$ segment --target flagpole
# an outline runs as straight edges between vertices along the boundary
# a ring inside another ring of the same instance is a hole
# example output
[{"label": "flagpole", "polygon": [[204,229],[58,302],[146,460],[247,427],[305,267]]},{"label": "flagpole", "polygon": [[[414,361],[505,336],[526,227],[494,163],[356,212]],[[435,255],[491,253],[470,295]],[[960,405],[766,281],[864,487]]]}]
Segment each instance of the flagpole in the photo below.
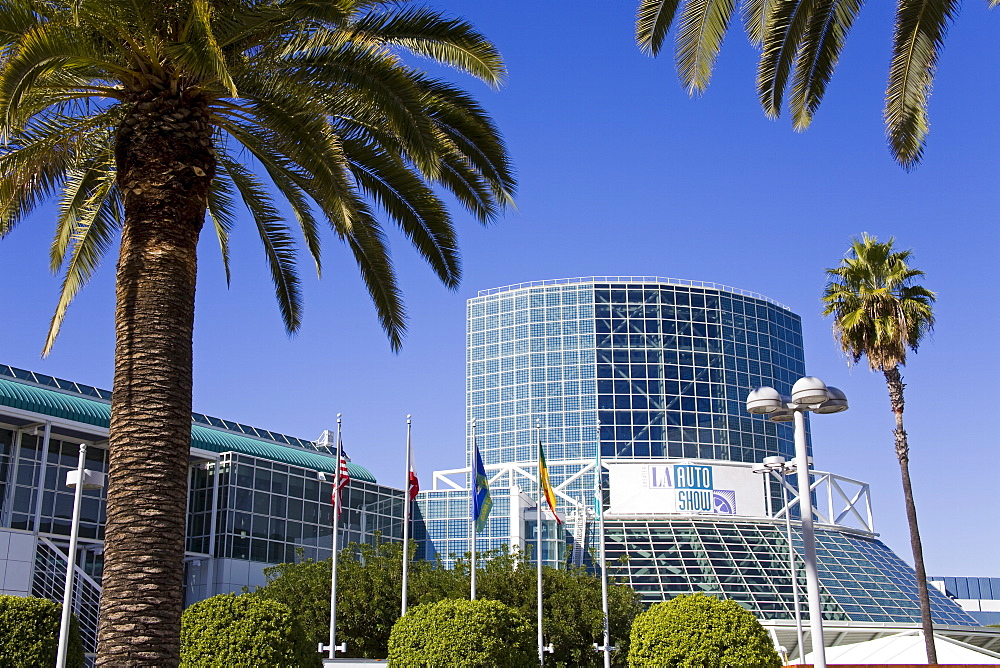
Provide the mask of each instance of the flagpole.
[{"label": "flagpole", "polygon": [[542,498],[543,493],[542,488],[541,439],[540,421],[536,421],[536,429],[538,444],[537,459],[538,457],[537,474],[538,482],[537,505],[536,541],[537,581],[537,642],[539,665],[544,666],[543,608],[542,575],[542,529],[543,525]]},{"label": "flagpole", "polygon": [[402,576],[401,616],[405,616],[407,609],[409,550],[409,529],[411,509],[410,486],[411,456],[411,415],[406,415],[406,422],[407,426],[404,483],[404,505],[403,528]]},{"label": "flagpole", "polygon": [[474,418],[472,421],[472,440],[473,444],[472,455],[472,460],[470,474],[470,512],[471,576],[470,580],[471,586],[471,600],[476,600],[476,524],[475,499],[477,491],[476,479],[477,471],[477,458],[478,454],[477,445],[477,422]]},{"label": "flagpole", "polygon": [[609,618],[608,583],[606,568],[605,533],[603,501],[603,474],[601,460],[600,422],[598,422],[598,432],[595,479],[599,534],[599,554],[601,574],[603,625],[603,648],[602,646],[604,668],[610,668],[611,664],[610,655],[611,650],[610,641]]},{"label": "flagpole", "polygon": [[331,563],[332,567],[331,582],[330,619],[328,659],[334,659],[336,651],[336,611],[337,577],[339,516],[342,503],[340,495],[340,483],[342,452],[341,429],[341,414],[337,413],[337,447],[336,470],[332,497],[334,501],[333,508],[333,523],[332,554]]}]

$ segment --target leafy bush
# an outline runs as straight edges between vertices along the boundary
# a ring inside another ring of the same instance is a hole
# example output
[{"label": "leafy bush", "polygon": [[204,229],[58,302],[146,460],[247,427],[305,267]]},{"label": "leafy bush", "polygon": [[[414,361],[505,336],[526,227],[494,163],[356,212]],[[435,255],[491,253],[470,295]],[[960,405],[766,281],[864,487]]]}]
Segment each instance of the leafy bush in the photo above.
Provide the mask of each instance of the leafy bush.
[{"label": "leafy bush", "polygon": [[[347,642],[347,657],[386,658],[388,651],[389,637],[400,611],[402,546],[398,543],[383,543],[376,546],[351,544],[341,551],[338,562],[338,593],[337,642]],[[602,641],[601,580],[583,569],[553,569],[544,567],[543,589],[545,642],[554,644],[555,653],[546,657],[547,663],[586,667],[602,665],[602,656],[593,650],[593,643]],[[327,641],[329,620],[330,561],[306,560],[265,568],[268,584],[255,590],[253,594],[289,605],[313,644]],[[503,549],[480,554],[477,582],[478,598],[497,600],[521,612],[528,620],[536,618],[536,567],[526,556]],[[408,607],[449,599],[463,599],[469,596],[469,557],[457,559],[454,569],[446,569],[438,562],[412,560],[409,573]],[[618,648],[611,657],[615,665],[624,665],[628,650],[628,635],[633,619],[642,609],[636,592],[626,585],[613,584],[609,589],[611,643]]]},{"label": "leafy bush", "polygon": [[636,617],[631,629],[631,645],[628,657],[630,667],[687,667],[710,668],[739,667],[776,668],[782,665],[767,633],[753,615],[731,600],[721,600],[701,593],[676,597],[669,602],[655,604],[650,609]]},{"label": "leafy bush", "polygon": [[421,667],[512,668],[535,665],[534,626],[518,611],[498,601],[446,599],[437,602],[419,605],[409,610],[394,626],[390,637],[388,662],[390,666],[409,668]]},{"label": "leafy bush", "polygon": [[[546,664],[596,668],[603,665],[603,654],[594,651],[593,644],[603,642],[603,621],[600,578],[582,568],[568,568],[558,569],[543,567],[543,626],[545,643],[553,645],[554,653],[546,656]],[[498,600],[518,610],[529,619],[534,619],[537,612],[537,566],[525,555],[502,549],[487,554],[477,574],[477,594],[484,598]],[[642,609],[639,597],[631,587],[614,583],[611,577],[612,584],[609,588],[609,628],[612,644],[617,649],[611,653],[614,665],[624,665],[629,643],[628,635],[633,619]],[[468,574],[464,573],[464,595],[468,595]],[[467,562],[461,559],[456,568],[467,568]]]},{"label": "leafy bush", "polygon": [[[339,553],[338,575],[337,643],[347,642],[346,657],[386,658],[390,632],[400,613],[402,551],[400,543],[383,543],[376,546],[352,543]],[[255,589],[254,595],[283,603],[291,608],[313,645],[327,642],[329,633],[331,572],[330,560],[318,561],[304,560],[297,563],[288,563],[266,568],[267,585]],[[410,604],[435,601],[446,596],[437,593],[441,587],[428,585],[427,578],[433,575],[431,563],[415,560],[410,567]],[[429,598],[418,598],[418,592],[433,591]],[[451,572],[442,572],[439,577],[451,578]],[[467,584],[463,592],[468,595]]]},{"label": "leafy bush", "polygon": [[[61,617],[62,605],[47,599],[0,595],[0,666],[15,668],[55,665],[58,651],[58,639]],[[77,620],[74,614],[71,619],[67,666],[75,668],[83,665],[84,657]]]},{"label": "leafy bush", "polygon": [[227,594],[213,597],[192,605],[183,612],[181,635],[181,666],[195,668],[241,666],[251,667],[318,666],[321,661],[315,645],[311,643],[301,629],[290,608],[278,602],[250,595]]}]

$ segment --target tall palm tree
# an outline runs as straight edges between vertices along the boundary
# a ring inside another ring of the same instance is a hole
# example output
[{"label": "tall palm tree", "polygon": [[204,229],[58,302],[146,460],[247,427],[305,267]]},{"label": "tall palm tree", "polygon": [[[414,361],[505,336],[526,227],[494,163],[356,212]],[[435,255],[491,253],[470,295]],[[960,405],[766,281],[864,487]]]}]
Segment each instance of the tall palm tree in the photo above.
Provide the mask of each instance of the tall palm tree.
[{"label": "tall palm tree", "polygon": [[[116,282],[116,353],[110,436],[110,472],[98,663],[102,665],[176,665],[178,661],[192,376],[192,336],[198,239],[207,214],[217,236],[228,278],[229,237],[241,199],[262,240],[285,326],[290,333],[299,327],[301,306],[296,264],[298,235],[320,271],[321,221],[352,251],[393,349],[400,345],[406,322],[381,220],[396,226],[449,288],[460,280],[460,263],[452,221],[437,191],[442,188],[485,224],[510,203],[515,184],[505,147],[491,119],[465,91],[406,64],[401,57],[412,53],[498,86],[506,72],[497,49],[469,24],[431,10],[387,0],[0,0],[0,238],[50,197],[59,203],[50,264],[66,272],[45,350],[49,351],[71,301],[121,233]],[[279,212],[275,195],[287,202],[297,234]]]},{"label": "tall palm tree", "polygon": [[824,292],[824,316],[834,316],[834,337],[854,364],[866,357],[871,370],[881,372],[887,383],[891,407],[895,418],[895,450],[899,461],[924,634],[929,664],[937,664],[926,575],[909,470],[909,446],[903,424],[904,386],[899,368],[905,365],[907,350],[916,351],[924,335],[931,331],[934,323],[933,308],[936,294],[915,283],[925,273],[909,266],[911,251],[894,250],[894,238],[882,244],[865,233],[861,239],[853,240],[850,250],[838,267],[826,270],[828,282]]},{"label": "tall palm tree", "polygon": [[[767,116],[779,117],[787,90],[794,129],[801,131],[807,129],[824,96],[847,37],[865,0],[685,0],[681,8],[681,0],[640,0],[637,16],[636,36],[639,46],[652,56],[658,55],[676,15],[681,17],[676,36],[676,62],[682,85],[693,95],[702,93],[708,85],[721,44],[739,3],[750,42],[761,48],[757,79],[759,99]],[[927,107],[938,59],[947,30],[958,12],[959,0],[897,0],[892,50],[884,111],[887,141],[893,158],[907,170],[919,164],[929,129]],[[991,8],[1000,5],[1000,0],[987,0]]]}]

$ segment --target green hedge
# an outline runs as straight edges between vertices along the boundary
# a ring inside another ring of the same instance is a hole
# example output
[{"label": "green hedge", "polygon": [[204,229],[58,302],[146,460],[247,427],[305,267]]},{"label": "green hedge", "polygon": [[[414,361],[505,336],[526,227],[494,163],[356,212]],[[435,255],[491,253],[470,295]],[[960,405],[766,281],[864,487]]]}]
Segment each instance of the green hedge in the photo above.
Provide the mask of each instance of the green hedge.
[{"label": "green hedge", "polygon": [[520,612],[498,601],[447,599],[441,601],[415,606],[396,622],[390,635],[388,660],[389,666],[400,668],[440,668],[451,667],[474,668],[520,668],[537,663],[533,626]]},{"label": "green hedge", "polygon": [[183,612],[181,635],[181,666],[193,668],[224,667],[243,667],[260,668],[319,665],[320,659],[315,646],[306,637],[287,605],[251,595],[226,594],[213,597],[192,605]]},{"label": "green hedge", "polygon": [[782,664],[766,631],[752,614],[731,600],[723,600],[700,594],[678,596],[669,602],[656,604],[635,618],[631,631],[629,666],[640,667],[675,667],[720,668],[731,667],[752,668],[779,668]]},{"label": "green hedge", "polygon": [[[0,595],[0,668],[30,668],[55,665],[58,651],[58,635],[60,626],[62,605],[47,599]],[[74,614],[71,618],[70,634],[66,666],[77,668],[83,665],[84,657],[77,620]]]}]

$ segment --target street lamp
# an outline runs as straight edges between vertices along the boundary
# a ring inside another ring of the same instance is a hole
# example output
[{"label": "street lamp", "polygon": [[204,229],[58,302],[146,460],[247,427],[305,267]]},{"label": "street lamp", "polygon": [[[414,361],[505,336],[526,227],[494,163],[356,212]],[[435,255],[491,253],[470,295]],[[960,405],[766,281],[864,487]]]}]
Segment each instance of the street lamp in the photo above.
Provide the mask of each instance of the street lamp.
[{"label": "street lamp", "polygon": [[807,594],[810,616],[810,626],[815,665],[819,668],[826,668],[819,581],[818,576],[810,480],[805,431],[805,412],[813,411],[822,414],[841,412],[848,409],[847,397],[840,389],[829,387],[819,378],[806,376],[793,383],[791,397],[782,396],[775,388],[763,387],[751,391],[747,398],[747,410],[752,414],[766,414],[774,422],[794,421],[795,464],[798,471],[799,502],[804,552],[803,557],[807,582]]},{"label": "street lamp", "polygon": [[804,656],[804,643],[801,610],[795,561],[795,557],[787,491],[786,475],[797,471],[796,466],[791,463],[787,463],[783,456],[772,456],[764,459],[758,468],[753,469],[753,473],[761,473],[766,475],[777,473],[780,478],[785,518],[789,563],[797,639],[799,657],[797,662],[801,664]]},{"label": "street lamp", "polygon": [[104,473],[84,469],[87,445],[82,443],[79,446],[78,466],[76,470],[67,471],[65,485],[74,489],[74,502],[70,540],[67,556],[67,565],[57,655],[57,668],[65,668],[67,659],[68,645],[77,549],[81,508],[82,493],[84,489],[101,489],[104,484]]}]

